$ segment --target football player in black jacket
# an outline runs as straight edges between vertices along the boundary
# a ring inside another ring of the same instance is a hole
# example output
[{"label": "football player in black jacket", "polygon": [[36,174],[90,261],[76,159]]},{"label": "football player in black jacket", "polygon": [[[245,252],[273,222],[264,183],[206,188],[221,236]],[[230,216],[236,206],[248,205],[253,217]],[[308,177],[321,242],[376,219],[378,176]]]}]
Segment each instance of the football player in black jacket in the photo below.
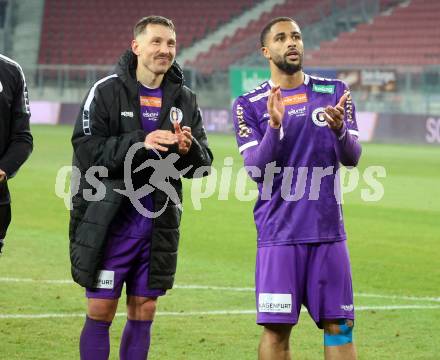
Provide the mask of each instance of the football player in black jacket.
[{"label": "football player in black jacket", "polygon": [[[127,301],[127,320],[120,346],[120,359],[131,360],[147,358],[150,341],[150,330],[156,308],[157,298],[172,287],[176,269],[182,194],[181,176],[190,178],[208,175],[212,158],[194,93],[184,85],[182,71],[174,61],[176,52],[176,36],[173,22],[157,15],[141,19],[136,25],[131,49],[122,55],[115,73],[97,82],[87,95],[76,123],[72,140],[74,151],[74,166],[78,167],[83,175],[95,167],[105,188],[105,196],[98,201],[90,201],[90,184],[82,177],[77,195],[73,196],[70,229],[70,250],[73,279],[85,288],[88,299],[87,317],[80,339],[80,353],[83,360],[103,360],[109,357],[109,329],[115,314],[122,287],[126,283]],[[146,195],[134,200],[125,193],[127,177],[133,186],[146,189]],[[126,158],[132,158],[127,173]]]},{"label": "football player in black jacket", "polygon": [[0,253],[2,248],[4,239],[11,219],[10,194],[8,188],[8,182],[16,173],[22,164],[26,161],[33,149],[33,140],[30,130],[29,122],[30,116],[29,102],[27,89],[24,74],[20,65],[16,62],[3,55],[0,54]]}]

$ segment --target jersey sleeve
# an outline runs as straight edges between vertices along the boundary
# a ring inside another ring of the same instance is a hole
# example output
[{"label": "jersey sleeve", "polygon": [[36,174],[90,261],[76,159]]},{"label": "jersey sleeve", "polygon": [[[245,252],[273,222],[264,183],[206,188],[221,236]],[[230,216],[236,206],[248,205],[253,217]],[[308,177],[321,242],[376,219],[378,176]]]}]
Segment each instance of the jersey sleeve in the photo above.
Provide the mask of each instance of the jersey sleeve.
[{"label": "jersey sleeve", "polygon": [[345,82],[341,82],[340,91],[337,101],[339,101],[340,97],[346,93],[348,94],[347,99],[344,106],[345,110],[344,121],[347,131],[352,135],[359,137],[359,132],[356,119],[356,111],[355,106],[350,90],[348,86]]},{"label": "jersey sleeve", "polygon": [[232,112],[233,121],[235,132],[237,142],[240,153],[249,148],[256,146],[261,142],[263,135],[260,130],[258,126],[257,118],[254,114],[253,110],[243,97],[238,97],[235,101],[233,105]]},{"label": "jersey sleeve", "polygon": [[345,166],[356,166],[360,158],[362,150],[361,145],[358,139],[359,135],[356,119],[355,107],[348,87],[345,83],[341,82],[337,100],[339,103],[339,100],[343,94],[347,94],[347,98],[344,105],[345,111],[343,128],[335,133],[338,139],[335,143],[335,148],[338,160]]}]

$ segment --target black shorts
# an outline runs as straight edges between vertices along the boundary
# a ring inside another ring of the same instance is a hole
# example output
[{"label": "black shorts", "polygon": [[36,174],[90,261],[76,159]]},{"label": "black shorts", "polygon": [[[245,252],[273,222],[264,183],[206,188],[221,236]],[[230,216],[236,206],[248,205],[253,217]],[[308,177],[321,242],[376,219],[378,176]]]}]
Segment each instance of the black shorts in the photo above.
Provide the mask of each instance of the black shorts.
[{"label": "black shorts", "polygon": [[11,221],[11,209],[10,204],[6,204],[4,205],[0,205],[0,240],[5,238],[7,230]]}]

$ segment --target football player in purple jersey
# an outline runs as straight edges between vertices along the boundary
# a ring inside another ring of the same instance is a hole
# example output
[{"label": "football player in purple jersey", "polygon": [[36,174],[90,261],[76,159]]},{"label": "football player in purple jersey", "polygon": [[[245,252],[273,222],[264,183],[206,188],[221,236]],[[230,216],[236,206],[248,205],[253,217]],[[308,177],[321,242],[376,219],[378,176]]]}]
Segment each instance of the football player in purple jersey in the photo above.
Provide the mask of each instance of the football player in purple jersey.
[{"label": "football player in purple jersey", "polygon": [[301,308],[303,304],[319,328],[323,329],[326,360],[356,359],[356,350],[353,342],[354,310],[351,272],[339,192],[339,166],[357,166],[361,153],[354,104],[346,84],[338,80],[316,78],[303,72],[304,45],[300,28],[294,19],[283,17],[274,19],[265,26],[261,34],[262,55],[268,60],[271,72],[271,78],[250,92],[237,98],[233,106],[233,115],[238,147],[251,178],[257,182],[259,194],[254,210],[254,217],[257,229],[256,288],[257,323],[264,327],[259,348],[259,360],[291,359],[289,341],[292,327],[297,324]]}]

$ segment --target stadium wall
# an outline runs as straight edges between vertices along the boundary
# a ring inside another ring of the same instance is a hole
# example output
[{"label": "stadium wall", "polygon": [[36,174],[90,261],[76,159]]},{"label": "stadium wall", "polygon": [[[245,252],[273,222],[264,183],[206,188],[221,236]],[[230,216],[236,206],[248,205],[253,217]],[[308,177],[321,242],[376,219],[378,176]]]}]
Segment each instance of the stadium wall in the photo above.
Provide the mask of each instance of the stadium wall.
[{"label": "stadium wall", "polygon": [[[360,135],[360,141],[365,142],[407,144],[424,144],[440,146],[440,117],[425,115],[415,115],[382,113],[359,111],[357,114],[357,119]],[[31,124],[49,124],[54,125],[58,124],[71,125],[74,123],[80,109],[80,104],[76,103],[64,103],[45,101],[31,101],[30,105],[32,114],[31,119]],[[222,108],[201,108],[205,126],[207,132],[232,133],[233,129],[230,109]]]},{"label": "stadium wall", "polygon": [[[55,125],[59,124],[72,126],[80,110],[80,103],[64,103],[49,101],[30,101],[31,115],[31,124],[40,124]],[[204,121],[204,125],[207,131],[214,132],[232,133],[233,126],[230,117],[230,109],[208,108],[201,108],[202,114]]]}]

